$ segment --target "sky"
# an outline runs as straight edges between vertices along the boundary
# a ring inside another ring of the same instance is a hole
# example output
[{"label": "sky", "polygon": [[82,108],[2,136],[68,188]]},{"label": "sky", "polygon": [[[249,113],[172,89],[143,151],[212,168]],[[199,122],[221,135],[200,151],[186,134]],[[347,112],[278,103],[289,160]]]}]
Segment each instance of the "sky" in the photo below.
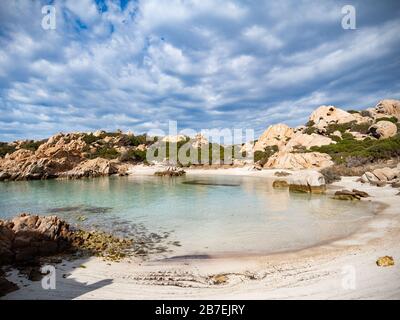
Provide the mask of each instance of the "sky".
[{"label": "sky", "polygon": [[[42,139],[58,132],[93,131],[100,129],[111,131],[118,129],[142,133],[157,129],[167,130],[169,120],[177,121],[179,129],[190,128],[195,130],[231,128],[254,129],[258,135],[271,124],[282,122],[292,126],[304,124],[312,110],[323,104],[334,105],[346,109],[361,109],[373,106],[380,100],[386,98],[400,99],[400,2],[396,0],[325,1],[199,0],[146,0],[142,1],[98,0],[62,0],[47,1],[19,0],[0,2],[0,141],[11,141],[17,139]],[[356,29],[342,29],[342,6],[352,4],[356,10]],[[56,10],[55,29],[44,29],[42,7],[51,4]]]}]

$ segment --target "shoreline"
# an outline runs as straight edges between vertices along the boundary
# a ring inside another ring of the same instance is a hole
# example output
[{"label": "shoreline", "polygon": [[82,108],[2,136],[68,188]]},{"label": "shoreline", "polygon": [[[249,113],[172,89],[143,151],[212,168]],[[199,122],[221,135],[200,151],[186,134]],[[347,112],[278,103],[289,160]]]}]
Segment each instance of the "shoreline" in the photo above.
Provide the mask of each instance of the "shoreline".
[{"label": "shoreline", "polygon": [[[384,187],[376,187],[355,182],[358,177],[343,177],[341,181],[333,183],[329,189],[342,188],[356,188],[367,192],[372,196],[371,202],[375,198],[386,207],[362,224],[356,232],[346,237],[300,250],[260,255],[225,257],[211,257],[206,259],[180,258],[143,261],[133,259],[111,264],[94,257],[70,262],[66,261],[57,265],[57,292],[43,290],[39,282],[26,281],[25,286],[1,299],[193,299],[197,298],[212,299],[230,298],[247,299],[290,299],[294,298],[321,299],[329,298],[336,299],[348,298],[352,299],[375,298],[400,299],[400,269],[398,263],[400,256],[400,210],[395,207],[400,201],[400,197],[395,195],[398,190],[388,186]],[[246,168],[233,168],[229,169],[189,169],[186,174],[194,176],[206,174],[239,175],[262,177],[274,177],[276,171],[291,171],[276,169],[272,170],[250,171]],[[343,289],[342,282],[346,268],[354,271],[357,280],[355,289]],[[384,268],[376,266],[376,259],[385,255],[394,256],[395,266]],[[149,170],[135,167],[129,174],[150,174]],[[17,283],[21,280],[14,270],[8,279]],[[217,275],[224,275],[224,282],[216,285],[213,279]],[[106,280],[108,284],[90,286]],[[78,268],[83,263],[87,268]]]}]

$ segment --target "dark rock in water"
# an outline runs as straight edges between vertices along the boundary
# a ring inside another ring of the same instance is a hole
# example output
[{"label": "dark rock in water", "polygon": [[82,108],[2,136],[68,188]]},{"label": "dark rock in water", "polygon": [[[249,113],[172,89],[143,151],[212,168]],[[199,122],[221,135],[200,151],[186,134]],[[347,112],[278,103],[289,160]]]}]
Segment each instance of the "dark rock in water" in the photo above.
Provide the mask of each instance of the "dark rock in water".
[{"label": "dark rock in water", "polygon": [[363,198],[368,197],[370,197],[370,195],[366,192],[355,189],[353,189],[352,192],[357,195]]},{"label": "dark rock in water", "polygon": [[19,289],[18,285],[6,279],[5,276],[4,272],[0,269],[0,297],[17,290]]},{"label": "dark rock in water", "polygon": [[360,199],[365,197],[369,197],[369,194],[365,192],[354,189],[352,191],[346,190],[336,191],[333,198],[335,199],[342,200],[360,200]]},{"label": "dark rock in water", "polygon": [[187,173],[183,170],[175,168],[168,168],[168,169],[163,171],[159,171],[155,172],[155,175],[158,176],[170,176],[168,177],[182,176],[186,174]]},{"label": "dark rock in water", "polygon": [[240,186],[240,184],[234,183],[219,183],[204,181],[194,180],[190,180],[192,181],[185,181],[181,183],[185,184],[194,185],[213,186],[223,186],[232,187],[236,187]]},{"label": "dark rock in water", "polygon": [[277,180],[273,181],[273,185],[272,183],[273,188],[288,188],[289,186],[288,182],[284,180]]}]

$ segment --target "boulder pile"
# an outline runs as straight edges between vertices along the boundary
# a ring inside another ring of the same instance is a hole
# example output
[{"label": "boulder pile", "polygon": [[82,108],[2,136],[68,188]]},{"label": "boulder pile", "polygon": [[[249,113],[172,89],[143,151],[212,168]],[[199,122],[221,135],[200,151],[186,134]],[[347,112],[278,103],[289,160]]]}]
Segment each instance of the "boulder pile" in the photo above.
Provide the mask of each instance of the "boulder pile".
[{"label": "boulder pile", "polygon": [[400,164],[398,164],[397,167],[393,168],[387,168],[389,167],[375,169],[371,172],[366,172],[361,176],[360,181],[363,183],[369,183],[376,186],[384,186],[388,184],[393,184],[391,185],[395,187],[396,185],[400,183]]}]

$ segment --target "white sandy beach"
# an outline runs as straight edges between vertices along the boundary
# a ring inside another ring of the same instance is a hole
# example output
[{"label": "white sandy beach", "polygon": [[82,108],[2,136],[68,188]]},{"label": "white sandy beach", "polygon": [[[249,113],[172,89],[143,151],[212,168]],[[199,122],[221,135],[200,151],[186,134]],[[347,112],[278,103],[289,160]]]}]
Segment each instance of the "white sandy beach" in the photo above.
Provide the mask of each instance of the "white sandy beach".
[{"label": "white sandy beach", "polygon": [[[387,206],[375,216],[360,227],[356,233],[346,238],[322,245],[298,251],[264,256],[249,256],[202,259],[175,259],[142,262],[132,259],[117,263],[106,262],[99,258],[93,258],[70,262],[66,261],[57,265],[57,290],[43,290],[40,281],[32,282],[18,276],[14,270],[7,278],[19,284],[21,289],[2,298],[5,299],[400,299],[400,196],[397,196],[398,190],[389,186],[375,187],[355,181],[358,177],[346,177],[330,186],[328,192],[340,188],[350,189],[355,188],[369,193],[371,197],[364,201],[378,201]],[[251,171],[247,168],[234,168],[232,169],[196,169],[187,171],[188,175],[222,174],[227,175],[243,175],[271,177],[276,170]],[[395,265],[391,267],[378,267],[375,262],[380,256],[391,255],[395,261]],[[157,167],[136,166],[130,170],[130,174],[153,174]],[[227,282],[215,285],[210,277],[220,274],[225,275]]]}]

